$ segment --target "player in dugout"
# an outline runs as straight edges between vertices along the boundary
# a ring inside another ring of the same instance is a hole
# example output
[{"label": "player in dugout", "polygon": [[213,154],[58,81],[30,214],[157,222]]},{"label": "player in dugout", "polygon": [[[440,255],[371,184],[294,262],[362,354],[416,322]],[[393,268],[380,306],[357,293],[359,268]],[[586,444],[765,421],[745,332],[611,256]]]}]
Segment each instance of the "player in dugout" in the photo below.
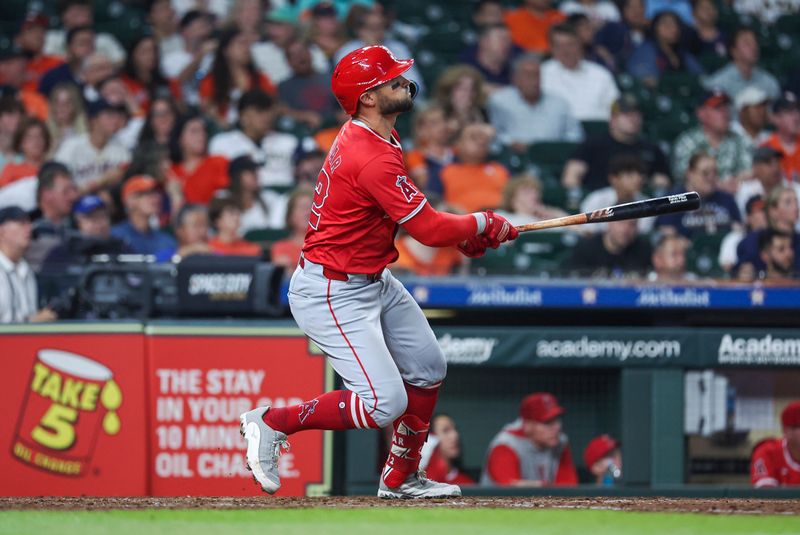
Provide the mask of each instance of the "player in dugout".
[{"label": "player in dugout", "polygon": [[460,215],[436,211],[409,177],[395,125],[397,116],[412,110],[416,84],[403,76],[413,66],[413,59],[397,60],[385,46],[366,46],[348,54],[336,65],[332,77],[332,91],[350,119],[342,126],[319,174],[300,262],[291,279],[288,296],[291,311],[300,328],[323,350],[332,366],[342,378],[346,389],[329,392],[300,404],[287,407],[259,407],[241,415],[241,429],[247,443],[246,462],[264,491],[273,493],[280,488],[278,460],[290,434],[307,429],[331,430],[393,428],[392,446],[379,480],[378,496],[386,498],[423,498],[461,496],[459,486],[431,481],[418,471],[421,451],[446,371],[446,360],[423,313],[405,287],[385,267],[399,257],[393,241],[400,225],[414,238],[428,247],[457,246],[466,256],[476,256],[518,236],[517,230],[501,217],[489,211]]},{"label": "player in dugout", "polygon": [[766,439],[757,444],[753,451],[751,462],[751,482],[756,488],[800,485],[800,401],[793,401],[782,411],[781,420],[783,431],[783,438]]},{"label": "player in dugout", "polygon": [[552,394],[544,392],[535,392],[525,397],[521,402],[518,419],[504,427],[494,438],[490,444],[486,464],[481,480],[482,485],[534,487],[557,485],[576,485],[579,481],[566,435],[562,433],[561,416],[565,411]]}]

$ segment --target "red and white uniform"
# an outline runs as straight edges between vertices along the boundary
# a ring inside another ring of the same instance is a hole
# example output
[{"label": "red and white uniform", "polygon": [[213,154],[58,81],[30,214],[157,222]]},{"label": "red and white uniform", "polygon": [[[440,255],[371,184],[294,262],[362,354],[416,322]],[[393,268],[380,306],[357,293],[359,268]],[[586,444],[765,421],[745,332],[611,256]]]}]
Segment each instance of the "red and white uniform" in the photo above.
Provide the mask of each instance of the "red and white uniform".
[{"label": "red and white uniform", "polygon": [[351,120],[342,127],[331,149],[319,176],[303,251],[305,258],[313,262],[344,273],[371,274],[379,272],[399,256],[393,242],[399,226],[417,215],[427,201],[424,195],[408,177],[397,132],[393,131],[390,142],[358,120]]},{"label": "red and white uniform", "polygon": [[754,487],[758,488],[762,487],[791,486],[800,485],[800,460],[795,459],[791,456],[784,438],[776,438],[762,441],[754,450],[751,461],[751,481]]}]

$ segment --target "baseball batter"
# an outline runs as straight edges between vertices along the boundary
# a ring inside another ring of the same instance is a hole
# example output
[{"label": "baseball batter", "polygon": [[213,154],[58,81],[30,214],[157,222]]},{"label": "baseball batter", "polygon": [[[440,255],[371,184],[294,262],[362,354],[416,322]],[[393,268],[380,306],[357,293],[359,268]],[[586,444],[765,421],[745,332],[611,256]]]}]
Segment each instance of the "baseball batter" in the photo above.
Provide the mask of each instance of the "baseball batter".
[{"label": "baseball batter", "polygon": [[463,215],[435,211],[404,168],[402,149],[394,126],[397,116],[412,109],[416,85],[402,75],[413,65],[413,59],[398,60],[383,46],[369,46],[351,52],[335,66],[331,87],[342,108],[352,117],[341,129],[319,175],[301,260],[291,279],[288,298],[292,314],[303,331],[324,351],[334,369],[342,377],[346,390],[328,392],[299,405],[282,408],[260,407],[241,415],[242,432],[247,442],[247,462],[257,482],[269,494],[279,490],[278,458],[290,434],[307,429],[337,430],[394,427],[391,450],[380,478],[378,496],[388,498],[423,498],[461,496],[460,487],[428,480],[418,470],[421,452],[446,368],[446,361],[422,312],[403,285],[385,268],[398,257],[393,241],[400,224],[419,242],[432,247],[457,246],[465,255],[474,257],[517,237],[517,231],[505,219],[489,211]]}]

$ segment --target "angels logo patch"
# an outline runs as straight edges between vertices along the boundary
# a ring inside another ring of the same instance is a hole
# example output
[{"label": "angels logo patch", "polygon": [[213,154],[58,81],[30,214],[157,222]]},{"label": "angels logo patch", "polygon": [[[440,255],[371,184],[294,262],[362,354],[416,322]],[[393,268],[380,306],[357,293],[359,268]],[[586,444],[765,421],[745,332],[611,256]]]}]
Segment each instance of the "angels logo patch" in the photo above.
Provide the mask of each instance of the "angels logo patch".
[{"label": "angels logo patch", "polygon": [[419,192],[413,185],[408,182],[408,177],[397,175],[396,185],[401,191],[405,197],[406,201],[410,203],[413,199]]}]

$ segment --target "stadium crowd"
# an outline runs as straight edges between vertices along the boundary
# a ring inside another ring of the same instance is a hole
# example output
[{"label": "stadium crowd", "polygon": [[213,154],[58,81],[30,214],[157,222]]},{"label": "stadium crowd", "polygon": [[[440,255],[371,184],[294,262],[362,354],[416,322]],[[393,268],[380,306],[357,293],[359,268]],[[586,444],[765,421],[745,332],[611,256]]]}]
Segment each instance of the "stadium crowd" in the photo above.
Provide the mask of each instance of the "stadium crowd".
[{"label": "stadium crowd", "polygon": [[[800,174],[800,48],[800,15],[795,4],[734,0],[540,0],[451,2],[351,0],[136,0],[43,2],[16,0],[3,3],[0,50],[0,261],[13,302],[2,321],[47,320],[55,315],[36,296],[33,274],[56,273],[68,262],[87,262],[91,254],[136,253],[167,263],[195,253],[265,256],[290,269],[297,263],[318,172],[339,128],[347,120],[330,91],[330,73],[337,60],[356,47],[383,43],[398,57],[416,57],[417,65],[408,73],[420,86],[414,114],[398,120],[410,176],[438,205],[457,212],[493,208],[519,224],[661,194],[697,190],[703,199],[700,211],[645,220],[582,227],[561,249],[552,270],[561,275],[606,276],[681,283],[709,277],[792,284],[800,264],[798,199]],[[396,269],[423,275],[441,275],[472,270],[514,271],[492,252],[471,265],[454,251],[430,249],[401,234]]]}]

